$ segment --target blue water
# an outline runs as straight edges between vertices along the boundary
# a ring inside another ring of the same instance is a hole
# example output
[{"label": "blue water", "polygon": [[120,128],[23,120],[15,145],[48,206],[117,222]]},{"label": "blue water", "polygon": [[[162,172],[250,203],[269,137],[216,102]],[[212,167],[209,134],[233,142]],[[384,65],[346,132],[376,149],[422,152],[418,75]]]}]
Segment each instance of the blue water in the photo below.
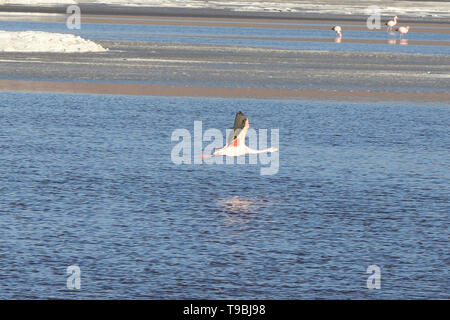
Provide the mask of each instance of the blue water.
[{"label": "blue water", "polygon": [[[395,103],[360,103],[231,99],[210,99],[21,93],[0,93],[0,298],[236,298],[302,299],[307,298],[408,298],[450,298],[448,241],[450,180],[450,106]],[[252,128],[280,128],[279,172],[271,176],[260,176],[260,165],[176,165],[171,162],[171,133],[178,128],[186,128],[192,133],[194,120],[202,120],[204,128],[229,128],[238,109],[250,118]],[[66,288],[66,267],[77,264],[81,269],[81,290],[72,291]],[[381,290],[367,290],[368,265],[378,265],[381,269]]]},{"label": "blue water", "polygon": [[[119,40],[191,44],[231,45],[235,46],[300,50],[317,50],[363,52],[387,52],[433,54],[450,54],[450,46],[436,45],[399,45],[399,35],[385,32],[379,32],[367,30],[359,31],[344,30],[344,37],[341,43],[334,43],[335,33],[326,25],[317,25],[317,29],[294,29],[272,28],[197,26],[177,26],[151,25],[82,23],[80,30],[68,30],[65,23],[49,22],[32,22],[0,21],[0,30],[18,31],[35,30],[51,32],[72,33],[93,40]],[[409,41],[450,41],[448,34],[442,33],[427,33],[414,31],[414,25],[411,30],[404,38]],[[387,42],[385,43],[346,43],[345,39],[374,40]],[[232,37],[258,37],[275,38],[272,40],[226,38],[218,38],[217,35]],[[311,41],[295,41],[277,40],[277,38],[296,38],[311,39]],[[397,40],[397,45],[388,44],[389,40]],[[315,39],[329,39],[329,42],[315,41]]]}]

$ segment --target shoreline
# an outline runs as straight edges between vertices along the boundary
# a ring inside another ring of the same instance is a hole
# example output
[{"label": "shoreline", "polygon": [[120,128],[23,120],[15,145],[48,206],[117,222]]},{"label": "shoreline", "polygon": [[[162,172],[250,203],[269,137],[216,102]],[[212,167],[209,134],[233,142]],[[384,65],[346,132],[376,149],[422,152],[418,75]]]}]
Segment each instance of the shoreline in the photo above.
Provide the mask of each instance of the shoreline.
[{"label": "shoreline", "polygon": [[399,101],[417,102],[444,103],[450,102],[450,92],[439,92],[435,91],[427,92],[392,90],[334,89],[292,89],[270,88],[238,87],[203,86],[144,84],[112,83],[102,82],[93,83],[89,82],[36,81],[20,80],[0,80],[0,92],[47,92],[56,93],[89,94],[125,95],[148,96],[183,97],[212,98],[236,98],[299,100],[343,101],[354,102]]},{"label": "shoreline", "polygon": [[[228,9],[206,8],[157,7],[143,6],[125,6],[98,4],[87,4],[79,3],[82,14],[101,16],[105,15],[122,16],[126,15],[135,17],[146,16],[174,17],[195,18],[216,18],[214,19],[227,18],[256,20],[265,19],[272,19],[288,21],[293,20],[337,21],[343,22],[366,21],[367,16],[359,14],[343,14],[302,12],[274,12],[252,11],[236,11]],[[67,5],[4,5],[0,7],[0,12],[31,13],[39,13],[66,14]],[[402,23],[448,24],[448,18],[444,17],[418,17],[406,16],[402,19]],[[390,16],[385,16],[385,20]]]},{"label": "shoreline", "polygon": [[[316,29],[318,24],[331,25],[342,24],[343,21],[330,18],[320,20],[316,20],[309,18],[300,18],[287,21],[281,18],[251,18],[247,17],[235,18],[216,18],[208,16],[199,17],[183,16],[178,15],[164,16],[153,14],[144,16],[123,14],[96,14],[86,13],[82,15],[81,23],[116,24],[151,25],[186,26],[231,27],[241,27],[281,29]],[[16,21],[59,22],[65,22],[67,18],[67,14],[59,13],[34,13],[30,16],[30,12],[18,12],[12,16],[0,11],[0,21]],[[414,24],[414,30],[421,32],[429,32],[446,34],[450,33],[450,24],[448,21],[439,23],[431,22],[418,22]],[[344,29],[355,31],[367,29],[364,21],[358,20],[350,20],[343,23],[348,24]],[[385,28],[371,30],[373,32],[386,32]]]},{"label": "shoreline", "polygon": [[[420,22],[415,27],[415,31],[441,35],[435,40],[424,38],[414,40],[402,39],[364,39],[344,38],[344,44],[367,44],[440,46],[429,55],[425,49],[410,52],[334,50],[336,39],[332,37],[328,23],[337,22],[333,16],[323,14],[319,20],[313,20],[311,16],[301,18],[298,14],[286,13],[264,13],[227,11],[230,16],[218,18],[212,13],[214,9],[199,9],[163,8],[166,16],[152,8],[107,6],[114,14],[94,14],[106,6],[90,5],[91,11],[83,11],[86,5],[81,4],[83,14],[82,19],[88,23],[121,24],[149,24],[157,26],[187,26],[210,27],[259,28],[255,35],[242,33],[224,34],[181,33],[171,40],[171,33],[158,33],[156,38],[105,39],[99,38],[94,41],[110,51],[103,53],[79,53],[0,52],[0,73],[6,75],[0,82],[0,91],[82,93],[191,97],[293,99],[355,101],[377,101],[450,102],[450,93],[446,92],[449,79],[448,49],[450,42],[443,34],[450,34],[450,23]],[[0,11],[0,21],[57,21],[62,22],[66,19],[65,6],[47,6],[39,7],[15,6],[15,10],[54,10],[57,14],[20,12],[15,14],[10,14]],[[279,31],[270,33],[272,28],[289,29],[288,35],[295,35],[297,29],[328,30],[331,38],[307,37],[309,30],[296,36],[275,36]],[[290,43],[286,48],[273,48],[269,46],[243,46],[233,41],[245,42],[254,40]],[[353,15],[340,23],[347,23],[346,30],[358,31],[365,27],[365,20],[356,20]],[[194,12],[205,12],[203,16],[192,16]],[[189,42],[190,38],[196,38],[194,42]],[[214,43],[208,43],[210,37]]]},{"label": "shoreline", "polygon": [[187,44],[122,41],[98,41],[100,45],[110,50],[106,52],[77,54],[73,53],[40,53],[6,52],[0,53],[0,73],[8,76],[0,80],[0,91],[49,92],[165,96],[282,99],[302,99],[356,101],[375,101],[379,100],[449,102],[450,94],[447,89],[449,67],[447,55],[426,55],[385,53],[355,52],[282,50],[202,44]]}]

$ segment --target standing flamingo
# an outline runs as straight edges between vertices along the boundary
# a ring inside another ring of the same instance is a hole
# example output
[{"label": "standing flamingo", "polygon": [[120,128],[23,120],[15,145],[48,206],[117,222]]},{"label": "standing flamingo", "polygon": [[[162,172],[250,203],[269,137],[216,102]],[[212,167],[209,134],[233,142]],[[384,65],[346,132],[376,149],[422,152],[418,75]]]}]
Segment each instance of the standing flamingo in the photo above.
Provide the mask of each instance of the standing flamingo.
[{"label": "standing flamingo", "polygon": [[393,27],[397,24],[398,20],[398,17],[396,16],[392,19],[394,20],[391,20],[385,23],[385,24],[387,27],[387,31],[391,31]]},{"label": "standing flamingo", "polygon": [[331,30],[335,31],[338,37],[341,38],[342,38],[342,28],[339,26],[333,26],[335,27],[331,28]]},{"label": "standing flamingo", "polygon": [[394,30],[400,32],[400,37],[402,38],[404,34],[408,33],[410,29],[410,26],[402,27],[404,26],[400,27]]},{"label": "standing flamingo", "polygon": [[228,156],[232,157],[239,156],[247,154],[252,154],[268,152],[275,152],[279,150],[273,147],[265,149],[259,150],[251,149],[245,145],[245,137],[249,128],[249,120],[242,112],[238,112],[235,117],[234,125],[233,130],[228,138],[228,144],[222,148],[219,149],[210,155],[201,155],[202,159],[203,158],[214,156]]}]

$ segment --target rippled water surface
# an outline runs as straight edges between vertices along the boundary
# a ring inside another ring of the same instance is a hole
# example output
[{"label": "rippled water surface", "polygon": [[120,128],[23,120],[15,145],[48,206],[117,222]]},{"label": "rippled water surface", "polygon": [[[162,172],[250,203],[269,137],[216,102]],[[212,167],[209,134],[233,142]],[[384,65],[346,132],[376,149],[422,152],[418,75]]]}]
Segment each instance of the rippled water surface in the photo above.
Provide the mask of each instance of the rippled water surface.
[{"label": "rippled water surface", "polygon": [[[295,101],[133,97],[124,96],[13,93],[0,93],[0,298],[265,298],[282,299],[321,298],[449,298],[448,217],[449,211],[450,147],[449,143],[450,109],[444,105],[417,105],[397,103],[348,103]],[[260,176],[260,165],[176,165],[171,162],[171,132],[180,127],[193,132],[194,120],[203,120],[203,129],[216,128],[224,130],[232,125],[234,115],[239,109],[249,117],[253,128],[280,128],[280,166],[277,175]],[[81,291],[69,291],[66,287],[66,267],[77,264],[81,269]],[[382,273],[381,290],[368,290],[366,267],[378,264]]]}]

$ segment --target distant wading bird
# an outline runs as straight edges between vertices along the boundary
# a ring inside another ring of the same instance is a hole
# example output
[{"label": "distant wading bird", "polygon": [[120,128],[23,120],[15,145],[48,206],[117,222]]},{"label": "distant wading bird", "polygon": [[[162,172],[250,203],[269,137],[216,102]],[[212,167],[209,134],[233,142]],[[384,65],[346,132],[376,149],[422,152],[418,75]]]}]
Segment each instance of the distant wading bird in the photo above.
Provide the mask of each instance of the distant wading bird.
[{"label": "distant wading bird", "polygon": [[331,30],[335,31],[337,36],[340,38],[342,37],[342,28],[339,26],[333,26],[335,27],[331,28]]},{"label": "distant wading bird", "polygon": [[391,20],[385,23],[385,24],[387,27],[387,31],[391,31],[393,27],[397,24],[398,20],[398,17],[396,16],[392,19],[394,20]]},{"label": "distant wading bird", "polygon": [[219,149],[210,155],[201,155],[202,159],[203,158],[214,156],[229,156],[233,157],[248,154],[252,154],[270,152],[275,152],[279,150],[276,148],[270,148],[259,150],[251,149],[245,145],[245,139],[247,132],[249,128],[249,120],[242,112],[238,112],[236,115],[233,129],[228,138],[227,145]]},{"label": "distant wading bird", "polygon": [[400,37],[403,37],[403,35],[409,32],[410,28],[410,26],[402,27],[404,26],[400,27],[394,30],[400,32]]}]

